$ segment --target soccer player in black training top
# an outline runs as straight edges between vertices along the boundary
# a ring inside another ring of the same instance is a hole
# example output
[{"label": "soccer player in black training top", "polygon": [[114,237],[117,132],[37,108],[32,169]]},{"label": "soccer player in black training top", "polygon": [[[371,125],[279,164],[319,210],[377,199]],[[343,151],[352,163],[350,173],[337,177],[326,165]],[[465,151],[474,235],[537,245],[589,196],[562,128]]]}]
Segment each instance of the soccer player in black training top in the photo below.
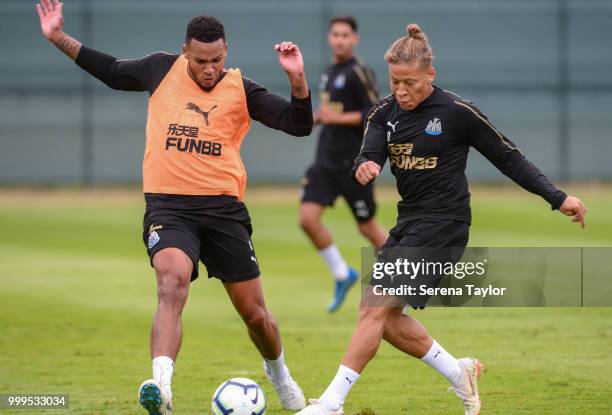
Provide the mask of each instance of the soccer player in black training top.
[{"label": "soccer player in black training top", "polygon": [[[527,190],[544,198],[551,206],[584,225],[586,209],[580,200],[557,189],[538,168],[528,161],[512,142],[496,129],[472,103],[432,85],[436,73],[432,65],[432,52],[425,35],[415,23],[407,27],[408,35],[395,41],[385,55],[388,66],[392,95],[381,100],[368,115],[363,144],[353,171],[356,179],[362,184],[368,184],[377,177],[388,157],[400,196],[397,225],[393,228],[379,258],[383,259],[397,247],[466,247],[471,218],[469,193],[465,170],[469,146],[474,147],[506,175]],[[374,295],[371,285],[362,300],[359,321],[335,378],[317,401],[298,414],[320,415],[343,414],[344,399],[366,365],[374,356],[383,338],[398,349],[421,360],[446,377],[463,402],[466,415],[480,414],[480,404],[477,382],[482,366],[478,360],[471,358],[456,359],[434,340],[417,320],[403,313],[403,307],[367,305]]]},{"label": "soccer player in black training top", "polygon": [[300,225],[327,264],[335,281],[335,287],[328,311],[333,312],[340,307],[349,288],[357,281],[358,273],[348,266],[334,243],[330,232],[320,221],[326,207],[332,205],[338,196],[343,196],[356,219],[359,231],[367,238],[374,247],[381,247],[388,236],[374,218],[376,210],[372,184],[362,186],[350,179],[349,174],[359,150],[363,131],[362,121],[369,110],[378,100],[377,88],[373,73],[353,52],[359,41],[357,22],[352,16],[336,16],[329,21],[328,42],[333,54],[333,62],[322,76],[320,82],[320,108],[315,114],[315,122],[323,124],[318,143],[315,162],[306,172],[300,210]]},{"label": "soccer player in black training top", "polygon": [[288,41],[275,45],[280,65],[287,74],[291,87],[291,102],[269,92],[261,86],[243,77],[239,69],[224,69],[227,47],[223,25],[211,16],[199,16],[189,22],[182,55],[157,52],[140,59],[120,60],[87,47],[63,32],[62,3],[43,0],[37,6],[43,35],[85,70],[113,89],[150,92],[143,169],[143,185],[146,203],[143,236],[157,279],[158,308],[154,318],[151,336],[153,379],[145,381],[140,388],[140,402],[150,414],[171,414],[171,379],[182,336],[181,317],[191,283],[198,275],[198,262],[202,260],[210,276],[221,280],[234,306],[246,324],[249,336],[264,359],[264,368],[285,409],[297,410],[305,406],[303,393],[285,366],[278,326],[265,304],[258,265],[251,239],[251,225],[248,212],[242,200],[246,184],[246,173],[240,157],[240,146],[248,131],[251,117],[269,127],[297,136],[309,135],[312,129],[313,117],[309,91],[305,76],[302,56],[298,46]]}]

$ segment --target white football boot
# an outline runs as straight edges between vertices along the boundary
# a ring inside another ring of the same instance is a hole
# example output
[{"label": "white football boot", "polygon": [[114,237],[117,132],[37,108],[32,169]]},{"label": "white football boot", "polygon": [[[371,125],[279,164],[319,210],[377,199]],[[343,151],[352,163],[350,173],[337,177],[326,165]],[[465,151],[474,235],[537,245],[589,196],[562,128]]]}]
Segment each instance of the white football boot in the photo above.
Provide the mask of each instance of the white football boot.
[{"label": "white football boot", "polygon": [[325,403],[320,400],[314,399],[310,399],[310,404],[305,408],[299,412],[294,415],[344,415],[344,412],[342,406],[338,408],[334,409],[330,409]]},{"label": "white football boot", "polygon": [[277,385],[272,382],[271,373],[266,360],[263,364],[264,371],[268,379],[272,384],[279,397],[282,407],[287,410],[301,410],[306,406],[304,394],[298,384],[291,377],[287,368],[285,367],[289,376],[284,381],[284,382]]},{"label": "white football boot", "polygon": [[477,382],[484,367],[477,359],[469,357],[458,359],[458,360],[463,372],[463,378],[461,386],[457,388],[453,388],[457,396],[463,400],[465,412],[465,415],[480,415],[481,402],[479,396]]},{"label": "white football boot", "polygon": [[161,387],[154,379],[149,379],[142,383],[139,389],[139,401],[143,408],[147,410],[149,415],[172,415],[172,394],[169,385],[165,387]]}]

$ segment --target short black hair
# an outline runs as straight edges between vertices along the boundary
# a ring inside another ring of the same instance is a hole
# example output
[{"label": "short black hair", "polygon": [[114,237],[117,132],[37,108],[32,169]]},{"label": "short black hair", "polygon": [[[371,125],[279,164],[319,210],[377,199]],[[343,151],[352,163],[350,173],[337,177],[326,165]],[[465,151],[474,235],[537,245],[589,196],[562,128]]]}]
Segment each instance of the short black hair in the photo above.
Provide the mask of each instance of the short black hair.
[{"label": "short black hair", "polygon": [[353,31],[353,32],[357,33],[358,31],[358,25],[356,20],[353,16],[349,15],[338,15],[331,18],[330,21],[328,29],[332,29],[331,28],[334,23],[345,23],[349,25]]},{"label": "short black hair", "polygon": [[223,39],[225,42],[225,33],[223,24],[219,20],[214,17],[205,15],[194,17],[187,25],[186,38],[185,40],[187,44],[192,39],[194,39],[201,42],[210,43],[214,42],[219,39]]}]

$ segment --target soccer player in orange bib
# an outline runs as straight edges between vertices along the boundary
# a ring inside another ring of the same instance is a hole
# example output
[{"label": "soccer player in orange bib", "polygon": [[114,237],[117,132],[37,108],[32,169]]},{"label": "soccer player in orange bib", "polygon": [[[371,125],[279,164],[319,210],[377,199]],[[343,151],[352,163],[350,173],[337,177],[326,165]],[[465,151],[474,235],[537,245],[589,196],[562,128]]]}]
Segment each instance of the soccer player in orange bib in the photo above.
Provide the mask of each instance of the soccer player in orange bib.
[{"label": "soccer player in orange bib", "polygon": [[258,263],[251,239],[252,230],[248,210],[242,201],[246,185],[246,172],[240,156],[240,146],[249,129],[251,117],[267,126],[295,136],[306,136],[311,133],[313,122],[312,106],[301,53],[296,43],[284,42],[275,45],[280,65],[287,75],[291,86],[290,102],[241,75],[240,69],[225,69],[224,64],[228,49],[223,25],[214,17],[200,15],[189,22],[181,55],[158,52],[139,59],[120,60],[87,47],[63,32],[63,4],[55,0],[42,0],[36,6],[44,36],[83,69],[113,89],[149,92],[143,172],[143,186],[146,203],[143,236],[157,280],[158,307],[154,318],[151,336],[153,378],[142,383],[139,393],[141,405],[151,414],[171,414],[171,380],[182,337],[181,314],[187,299],[190,283],[198,277],[198,261],[203,261],[209,276],[221,280],[234,306],[246,324],[249,336],[263,357],[265,371],[285,409],[298,410],[305,406],[303,393],[291,376],[285,363],[277,322],[265,306]]}]

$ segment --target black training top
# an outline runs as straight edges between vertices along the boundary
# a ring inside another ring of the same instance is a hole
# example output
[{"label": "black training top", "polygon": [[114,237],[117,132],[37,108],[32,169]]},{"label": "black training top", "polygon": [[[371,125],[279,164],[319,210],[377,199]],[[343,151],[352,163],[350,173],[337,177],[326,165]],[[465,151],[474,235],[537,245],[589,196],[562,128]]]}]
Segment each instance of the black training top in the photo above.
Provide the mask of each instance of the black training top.
[{"label": "black training top", "polygon": [[[118,60],[114,57],[87,47],[82,46],[76,61],[80,67],[113,89],[132,91],[148,91],[151,95],[156,89],[174,64],[179,55],[157,52],[138,59],[132,59]],[[294,136],[302,136],[309,135],[312,129],[313,121],[311,101],[311,96],[301,99],[292,96],[290,103],[283,98],[270,92],[262,86],[243,76],[244,87],[247,99],[248,112],[251,118],[271,128],[283,131]]]},{"label": "black training top", "polygon": [[397,188],[402,200],[398,204],[398,224],[407,220],[426,218],[445,218],[471,222],[470,196],[465,170],[469,147],[474,147],[503,173],[525,189],[544,198],[554,209],[558,209],[567,195],[556,188],[544,174],[524,156],[518,148],[495,128],[475,105],[450,92],[434,87],[433,93],[412,111],[403,110],[392,95],[381,100],[370,112],[368,116],[361,150],[351,173],[354,178],[357,167],[364,162],[372,160],[382,167],[388,157],[391,164],[391,170],[397,181]]},{"label": "black training top", "polygon": [[[370,109],[379,99],[376,83],[373,72],[363,64],[359,58],[354,57],[342,63],[330,65],[321,77],[319,86],[322,104],[328,105],[332,110],[340,113],[358,111],[362,112],[364,119]],[[321,130],[317,148],[315,164],[319,164],[328,167],[350,169],[359,151],[363,130],[362,126],[325,125]]]}]

